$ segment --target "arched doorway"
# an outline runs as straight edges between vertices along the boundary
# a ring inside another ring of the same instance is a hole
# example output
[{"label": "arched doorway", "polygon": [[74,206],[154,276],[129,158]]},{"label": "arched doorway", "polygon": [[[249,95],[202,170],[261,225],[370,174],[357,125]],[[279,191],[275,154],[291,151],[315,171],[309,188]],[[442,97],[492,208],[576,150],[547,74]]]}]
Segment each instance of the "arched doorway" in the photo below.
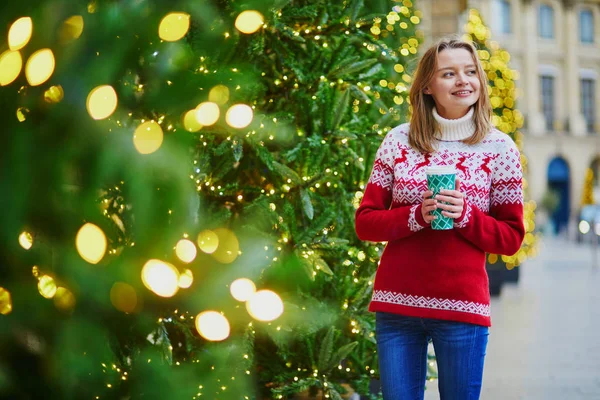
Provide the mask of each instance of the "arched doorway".
[{"label": "arched doorway", "polygon": [[551,214],[552,221],[555,229],[555,233],[559,233],[568,226],[570,211],[570,169],[565,159],[559,156],[552,159],[549,164],[547,176],[549,193],[557,198],[557,204]]}]

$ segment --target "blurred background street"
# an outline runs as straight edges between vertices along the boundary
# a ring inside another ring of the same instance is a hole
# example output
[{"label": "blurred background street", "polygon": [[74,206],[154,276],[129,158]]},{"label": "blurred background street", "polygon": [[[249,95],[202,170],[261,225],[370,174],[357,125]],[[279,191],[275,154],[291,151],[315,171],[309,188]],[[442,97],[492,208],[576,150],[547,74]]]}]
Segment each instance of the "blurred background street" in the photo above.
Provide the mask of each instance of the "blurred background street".
[{"label": "blurred background street", "polygon": [[[541,399],[546,400],[589,400],[600,399],[600,311],[600,269],[594,267],[591,244],[578,244],[562,238],[545,238],[540,245],[540,255],[522,266],[518,284],[504,284],[500,297],[492,298],[492,321],[481,400]],[[436,381],[428,383],[425,400],[439,399]]]}]

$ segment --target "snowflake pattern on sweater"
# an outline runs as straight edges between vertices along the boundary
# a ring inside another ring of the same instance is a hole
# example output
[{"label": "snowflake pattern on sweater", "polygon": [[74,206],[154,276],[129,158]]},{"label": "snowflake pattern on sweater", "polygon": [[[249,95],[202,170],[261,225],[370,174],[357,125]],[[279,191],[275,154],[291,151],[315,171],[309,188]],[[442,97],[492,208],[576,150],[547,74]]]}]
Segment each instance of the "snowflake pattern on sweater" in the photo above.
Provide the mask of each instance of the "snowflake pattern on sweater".
[{"label": "snowflake pattern on sweater", "polygon": [[[408,124],[404,124],[389,132],[380,146],[361,205],[357,211],[356,228],[359,239],[388,242],[381,259],[376,278],[370,310],[466,322],[490,326],[488,281],[485,271],[485,253],[512,254],[518,250],[524,236],[522,174],[519,151],[510,137],[495,129],[478,144],[468,145],[460,141],[438,141],[438,151],[428,154],[423,154],[411,148],[408,142]],[[461,190],[465,195],[465,205],[461,217],[456,220],[452,231],[433,231],[421,216],[422,193],[427,190],[425,168],[434,165],[454,166],[461,181]]]}]

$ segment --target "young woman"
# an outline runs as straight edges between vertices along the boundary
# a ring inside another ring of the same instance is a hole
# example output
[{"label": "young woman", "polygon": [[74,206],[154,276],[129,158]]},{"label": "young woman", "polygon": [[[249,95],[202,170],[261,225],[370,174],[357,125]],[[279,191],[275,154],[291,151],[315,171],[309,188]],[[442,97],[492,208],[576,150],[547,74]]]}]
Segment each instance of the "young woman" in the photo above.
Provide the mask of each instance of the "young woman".
[{"label": "young woman", "polygon": [[[458,39],[443,39],[426,51],[418,65],[410,92],[412,111],[410,123],[398,126],[387,134],[378,151],[362,202],[356,213],[356,232],[361,240],[388,242],[378,268],[370,310],[376,312],[376,331],[382,388],[385,400],[415,400],[424,398],[427,344],[432,339],[438,367],[441,400],[479,400],[490,321],[490,297],[485,264],[486,253],[511,255],[518,251],[524,236],[523,216],[522,175],[519,152],[511,138],[491,125],[491,108],[487,90],[487,79],[472,44]],[[457,173],[455,190],[442,191],[435,199],[427,188],[425,169],[434,165],[453,166]],[[452,230],[432,230],[430,224],[435,217],[429,214],[437,208],[443,215],[455,219]]]}]

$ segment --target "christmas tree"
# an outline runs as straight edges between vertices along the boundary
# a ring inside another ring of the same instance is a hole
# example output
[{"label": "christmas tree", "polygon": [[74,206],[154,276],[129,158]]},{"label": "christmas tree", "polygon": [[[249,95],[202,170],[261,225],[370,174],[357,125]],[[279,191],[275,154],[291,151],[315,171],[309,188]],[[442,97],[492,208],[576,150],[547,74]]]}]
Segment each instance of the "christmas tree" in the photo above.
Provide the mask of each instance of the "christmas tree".
[{"label": "christmas tree", "polygon": [[382,244],[359,242],[354,233],[354,216],[377,149],[386,132],[407,119],[408,62],[416,53],[420,40],[415,29],[420,16],[409,0],[370,2],[349,0],[335,4],[322,0],[225,1],[46,1],[3,3],[0,19],[6,33],[0,55],[1,111],[4,123],[0,177],[3,216],[0,285],[0,398],[184,398],[245,399],[285,398],[305,390],[338,399],[348,386],[368,397],[370,379],[377,376],[373,316],[366,311]]},{"label": "christmas tree", "polygon": [[[521,152],[521,162],[524,172],[523,186],[526,199],[528,194],[526,177],[527,169],[527,159],[523,152],[523,146],[522,133],[518,130],[523,127],[524,119],[522,113],[516,108],[517,92],[515,82],[519,77],[519,72],[509,68],[510,55],[507,51],[501,48],[498,43],[491,40],[491,32],[483,22],[479,12],[475,9],[470,9],[468,21],[465,27],[465,39],[474,42],[478,49],[478,54],[488,78],[488,91],[493,109],[492,123],[496,128],[510,136],[515,142]],[[500,256],[508,269],[521,265],[527,258],[534,257],[537,253],[538,236],[534,233],[535,229],[534,214],[536,206],[535,202],[527,199],[524,204],[524,223],[526,234],[521,248],[514,256]],[[490,254],[487,261],[491,264],[495,264],[500,257],[495,254]]]}]

